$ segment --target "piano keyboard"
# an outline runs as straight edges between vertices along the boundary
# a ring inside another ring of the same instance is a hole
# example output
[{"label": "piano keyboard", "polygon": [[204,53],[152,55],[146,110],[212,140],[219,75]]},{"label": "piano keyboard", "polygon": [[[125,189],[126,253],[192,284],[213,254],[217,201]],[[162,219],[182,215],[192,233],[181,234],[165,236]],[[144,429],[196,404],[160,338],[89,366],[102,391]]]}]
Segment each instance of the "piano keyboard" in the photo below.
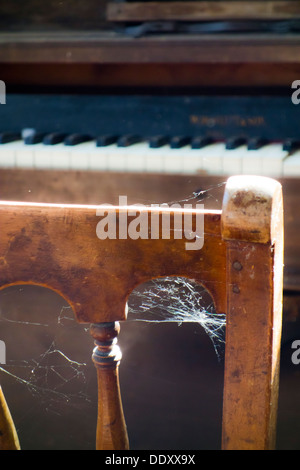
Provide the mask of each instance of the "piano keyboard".
[{"label": "piano keyboard", "polygon": [[266,142],[261,139],[252,139],[248,142],[243,139],[229,139],[225,142],[216,142],[208,138],[195,138],[191,140],[179,137],[168,140],[162,136],[143,141],[135,136],[125,136],[118,138],[111,136],[103,136],[93,141],[87,136],[74,135],[68,136],[61,134],[38,135],[33,132],[23,132],[22,137],[8,134],[0,134],[0,168],[76,170],[164,173],[168,174],[203,174],[220,175],[249,174],[263,175],[277,178],[284,177],[300,177],[300,148],[292,142],[282,143]]}]

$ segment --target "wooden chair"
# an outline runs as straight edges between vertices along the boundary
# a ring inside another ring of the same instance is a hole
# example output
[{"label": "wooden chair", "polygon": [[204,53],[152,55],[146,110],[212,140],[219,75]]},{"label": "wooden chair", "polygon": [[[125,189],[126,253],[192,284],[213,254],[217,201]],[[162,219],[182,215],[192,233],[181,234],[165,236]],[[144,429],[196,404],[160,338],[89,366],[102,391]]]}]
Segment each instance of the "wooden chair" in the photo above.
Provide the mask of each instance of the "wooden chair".
[{"label": "wooden chair", "polygon": [[[91,324],[91,333],[95,340],[93,359],[97,369],[99,390],[98,403],[97,449],[128,449],[129,445],[119,389],[118,368],[121,356],[117,343],[120,321],[126,320],[126,305],[128,297],[136,286],[152,278],[175,276],[191,278],[205,287],[213,297],[217,313],[227,313],[222,439],[222,449],[269,449],[275,446],[276,419],[281,331],[283,259],[283,214],[281,185],[268,177],[230,177],[225,190],[222,211],[190,210],[194,218],[201,213],[204,218],[204,245],[198,250],[186,249],[186,240],[173,231],[170,239],[162,238],[161,232],[151,239],[109,238],[100,240],[96,234],[99,217],[96,206],[54,205],[7,202],[0,202],[0,288],[18,284],[35,284],[45,286],[57,292],[69,302],[78,322]],[[3,448],[19,448],[3,395],[1,395],[2,410],[0,442]],[[140,208],[140,212],[149,222],[163,212],[171,217],[171,227],[180,213],[181,221],[187,209],[159,208]],[[118,231],[126,208],[106,206],[106,214],[116,221]]]}]

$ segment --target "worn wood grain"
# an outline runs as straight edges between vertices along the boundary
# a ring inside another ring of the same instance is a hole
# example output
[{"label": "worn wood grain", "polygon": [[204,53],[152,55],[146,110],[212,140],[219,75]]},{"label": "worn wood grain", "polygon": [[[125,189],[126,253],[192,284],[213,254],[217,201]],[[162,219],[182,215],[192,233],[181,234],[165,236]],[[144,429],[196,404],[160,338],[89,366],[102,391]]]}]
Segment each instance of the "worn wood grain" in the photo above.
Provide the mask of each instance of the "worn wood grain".
[{"label": "worn wood grain", "polygon": [[262,450],[275,448],[281,335],[282,307],[283,239],[283,213],[281,189],[280,184],[265,180],[265,184],[261,185],[259,177],[255,177],[242,187],[236,180],[228,186],[228,194],[225,190],[222,220],[222,232],[227,245],[227,319],[223,410],[223,448],[227,450]]},{"label": "worn wood grain", "polygon": [[71,0],[50,0],[46,2],[41,2],[38,0],[24,0],[21,2],[17,0],[11,0],[8,2],[1,2],[0,9],[0,25],[1,31],[15,31],[26,30],[24,31],[37,30],[43,31],[51,29],[53,30],[66,29],[96,29],[105,27],[105,14],[106,0],[90,0],[82,2]]},{"label": "worn wood grain", "polygon": [[293,19],[300,16],[300,7],[299,2],[293,1],[207,1],[191,2],[176,1],[174,2],[130,2],[128,3],[110,2],[107,7],[107,19],[114,22],[121,21],[150,21],[173,20],[189,21],[241,19],[262,19],[266,20],[287,19]]},{"label": "worn wood grain", "polygon": [[300,48],[300,40],[298,35],[280,35],[276,34],[266,35],[229,34],[222,35],[222,39],[215,35],[178,35],[146,37],[136,39],[112,32],[71,32],[50,32],[39,33],[6,33],[0,34],[0,63],[29,64],[35,63],[76,64],[147,64],[156,63],[173,64],[202,63],[211,64],[217,62],[221,64],[294,64],[298,63]]},{"label": "worn wood grain", "polygon": [[[59,293],[70,303],[79,322],[96,323],[115,321],[126,319],[126,304],[128,296],[137,285],[155,277],[174,275],[192,278],[205,286],[215,299],[218,311],[224,312],[225,266],[224,260],[225,252],[220,233],[220,212],[213,213],[205,212],[205,241],[200,258],[198,250],[186,250],[186,239],[174,239],[174,230],[170,232],[170,239],[137,239],[109,239],[101,240],[97,237],[96,230],[100,218],[97,214],[98,206],[81,206],[30,204],[0,202],[0,215],[2,236],[0,242],[0,287],[17,284],[36,284],[50,288]],[[148,226],[150,231],[151,223],[151,215],[161,213],[162,209],[142,208],[141,210],[149,219]],[[106,206],[107,211],[116,217],[118,228],[122,209]],[[174,212],[171,208],[167,211],[173,227]],[[205,266],[211,266],[210,271],[206,270]]]}]

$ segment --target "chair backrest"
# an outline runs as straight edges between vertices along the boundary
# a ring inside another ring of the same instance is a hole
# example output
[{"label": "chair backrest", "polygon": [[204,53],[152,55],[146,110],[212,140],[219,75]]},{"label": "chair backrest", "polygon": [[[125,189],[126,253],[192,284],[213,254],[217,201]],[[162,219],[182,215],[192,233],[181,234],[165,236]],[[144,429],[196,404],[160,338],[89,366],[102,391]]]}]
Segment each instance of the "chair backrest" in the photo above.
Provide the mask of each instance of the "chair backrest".
[{"label": "chair backrest", "polygon": [[18,284],[32,284],[41,285],[56,291],[70,303],[78,322],[91,324],[91,333],[95,340],[93,359],[97,369],[99,387],[98,406],[97,448],[121,450],[129,447],[119,388],[118,370],[121,354],[116,342],[119,330],[119,322],[126,320],[127,299],[136,286],[150,279],[169,276],[181,276],[195,280],[208,290],[214,300],[217,314],[227,314],[222,442],[223,449],[267,449],[275,447],[275,439],[281,329],[283,261],[283,211],[281,185],[270,178],[238,176],[229,178],[225,190],[222,211],[207,211],[202,208],[159,207],[93,206],[0,202],[0,288]]}]

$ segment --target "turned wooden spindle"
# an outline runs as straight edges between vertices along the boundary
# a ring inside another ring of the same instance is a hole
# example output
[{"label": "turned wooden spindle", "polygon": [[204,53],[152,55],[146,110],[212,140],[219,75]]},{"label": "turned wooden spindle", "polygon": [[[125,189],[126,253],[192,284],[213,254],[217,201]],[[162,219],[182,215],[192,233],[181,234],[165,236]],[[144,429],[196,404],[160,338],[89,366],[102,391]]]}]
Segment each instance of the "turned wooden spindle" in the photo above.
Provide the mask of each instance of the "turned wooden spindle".
[{"label": "turned wooden spindle", "polygon": [[123,411],[120,390],[118,369],[121,358],[121,352],[116,340],[120,330],[119,322],[106,323],[92,324],[90,328],[90,332],[95,341],[96,346],[93,352],[92,358],[97,370],[98,382],[98,415],[96,445],[97,450],[125,450],[129,448],[128,436]]}]

